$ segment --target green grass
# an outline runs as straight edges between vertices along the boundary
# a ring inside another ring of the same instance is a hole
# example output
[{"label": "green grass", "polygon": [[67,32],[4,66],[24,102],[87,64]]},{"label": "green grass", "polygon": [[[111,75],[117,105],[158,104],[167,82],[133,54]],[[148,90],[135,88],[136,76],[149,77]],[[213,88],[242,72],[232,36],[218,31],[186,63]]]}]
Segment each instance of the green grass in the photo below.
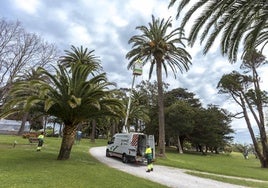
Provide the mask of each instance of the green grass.
[{"label": "green grass", "polygon": [[[244,159],[241,153],[232,152],[231,154],[211,154],[203,155],[194,152],[190,153],[179,154],[175,149],[171,148],[167,148],[166,157],[165,159],[161,158],[157,158],[157,164],[181,168],[196,172],[189,172],[191,174],[213,179],[225,182],[241,185],[255,187],[268,187],[268,174],[268,169],[261,168],[259,160],[254,158],[256,156],[250,155],[248,160]],[[251,178],[257,180],[267,181],[267,182],[263,183],[250,181],[245,181],[230,177],[220,177],[213,175],[214,174],[246,178]],[[207,172],[212,174],[203,174],[200,172]]]},{"label": "green grass", "polygon": [[216,154],[210,154],[210,153],[206,155],[196,154],[187,153],[183,154],[179,154],[173,149],[167,149],[167,158],[165,159],[157,158],[157,164],[159,164],[176,167],[181,168],[194,170],[213,173],[234,176],[257,179],[262,180],[268,180],[268,169],[260,168],[260,164],[258,159],[257,159],[252,155],[250,155],[248,160],[244,159],[241,153],[221,154],[220,155]]},{"label": "green grass", "polygon": [[[61,140],[60,138],[45,138],[45,144],[41,152],[36,152],[36,144],[29,144],[28,140],[17,136],[12,136],[0,135],[0,187],[22,188],[49,187],[65,187],[63,188],[74,187],[85,188],[89,187],[93,188],[97,187],[118,188],[125,187],[129,188],[144,187],[164,187],[164,186],[131,175],[111,168],[99,162],[89,154],[89,148],[93,147],[106,145],[107,140],[97,139],[96,143],[92,143],[87,139],[83,139],[80,143],[74,144],[70,159],[65,161],[60,161],[56,160],[59,151]],[[161,158],[157,158],[155,164],[171,166],[181,168],[188,169],[190,174],[198,176],[235,184],[253,187],[268,187],[268,183],[239,180],[232,176],[268,181],[268,169],[260,168],[259,160],[252,155],[246,161],[240,153],[223,154],[217,155],[213,154],[209,154],[205,156],[195,153],[190,153],[178,154],[174,148],[167,148],[166,153],[167,157],[165,159]],[[233,177],[219,177],[214,174],[231,176]],[[15,139],[18,143],[14,149],[13,145]],[[213,173],[211,174],[205,174],[202,172]]]},{"label": "green grass", "polygon": [[205,174],[197,172],[193,172],[189,171],[187,173],[192,175],[200,177],[205,178],[211,179],[223,182],[231,183],[232,184],[241,185],[249,187],[263,188],[267,188],[268,187],[268,183],[266,182],[259,182],[251,180],[245,180],[238,178],[240,179],[230,177],[220,176],[209,174]]},{"label": "green grass", "polygon": [[[92,147],[106,145],[107,140],[96,140],[95,144],[91,143],[87,140],[83,139],[79,144],[75,144],[73,147],[70,159],[65,161],[56,161],[60,146],[61,139],[55,138],[45,138],[45,144],[41,152],[36,152],[36,144],[29,144],[28,140],[15,136],[10,136],[0,135],[0,187],[21,188],[34,188],[39,187],[50,188],[59,187],[70,188],[68,187],[84,188],[91,187],[114,188],[125,187],[129,188],[144,187],[154,187],[160,188],[164,186],[131,175],[114,169],[100,163],[89,154],[89,148]],[[18,143],[14,149],[13,146],[15,139]]]}]

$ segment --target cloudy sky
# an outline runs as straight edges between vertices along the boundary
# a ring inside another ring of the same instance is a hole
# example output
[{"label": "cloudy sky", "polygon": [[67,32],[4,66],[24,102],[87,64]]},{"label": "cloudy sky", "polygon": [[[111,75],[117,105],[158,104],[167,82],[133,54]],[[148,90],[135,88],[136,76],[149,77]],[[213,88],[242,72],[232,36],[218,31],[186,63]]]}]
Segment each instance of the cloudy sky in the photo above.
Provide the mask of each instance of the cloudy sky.
[{"label": "cloudy sky", "polygon": [[[95,50],[95,55],[99,57],[102,62],[103,67],[108,76],[109,80],[117,83],[118,87],[131,87],[132,75],[132,71],[127,69],[128,62],[125,58],[126,53],[131,49],[131,45],[128,44],[128,40],[134,35],[140,34],[135,28],[142,25],[148,26],[152,14],[157,18],[166,18],[172,17],[174,28],[179,25],[179,21],[175,19],[176,11],[175,7],[168,9],[169,0],[84,0],[78,0],[74,1],[68,0],[0,0],[1,4],[0,9],[0,17],[10,21],[20,21],[26,30],[37,34],[50,43],[55,43],[60,50],[69,50],[71,45],[78,47],[82,45],[90,50]],[[196,97],[200,99],[204,107],[210,104],[219,105],[219,107],[225,108],[232,112],[240,111],[235,104],[225,96],[217,94],[216,86],[222,75],[238,69],[241,62],[230,64],[227,59],[222,57],[218,50],[218,45],[217,41],[207,56],[203,56],[199,43],[192,48],[186,48],[192,57],[192,64],[189,71],[182,74],[178,73],[176,80],[170,72],[167,78],[163,75],[163,80],[171,85],[169,89],[181,87],[196,94]],[[240,143],[251,142],[246,126],[243,120],[237,120],[232,122],[232,127],[236,130],[235,141]],[[262,79],[262,85],[263,89],[268,90],[268,67],[266,66],[260,70]],[[143,75],[136,79],[136,84],[143,80],[148,80],[148,67],[144,66]],[[186,35],[190,27],[185,28]],[[266,55],[268,54],[266,49]]]}]

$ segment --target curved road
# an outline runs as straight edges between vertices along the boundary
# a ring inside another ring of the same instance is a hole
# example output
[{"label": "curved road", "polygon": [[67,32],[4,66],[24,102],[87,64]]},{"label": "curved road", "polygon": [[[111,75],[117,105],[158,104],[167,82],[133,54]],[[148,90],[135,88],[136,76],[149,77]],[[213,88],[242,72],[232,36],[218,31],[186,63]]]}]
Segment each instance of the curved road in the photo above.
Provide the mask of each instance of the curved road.
[{"label": "curved road", "polygon": [[101,162],[106,164],[111,167],[125,172],[130,174],[156,182],[172,188],[241,188],[244,186],[239,186],[208,179],[198,177],[190,175],[185,173],[185,170],[169,167],[157,165],[154,165],[154,171],[149,173],[145,172],[146,170],[146,165],[138,164],[133,164],[129,163],[127,164],[123,163],[120,159],[105,156],[106,146],[102,147],[94,147],[89,150],[90,154]]}]

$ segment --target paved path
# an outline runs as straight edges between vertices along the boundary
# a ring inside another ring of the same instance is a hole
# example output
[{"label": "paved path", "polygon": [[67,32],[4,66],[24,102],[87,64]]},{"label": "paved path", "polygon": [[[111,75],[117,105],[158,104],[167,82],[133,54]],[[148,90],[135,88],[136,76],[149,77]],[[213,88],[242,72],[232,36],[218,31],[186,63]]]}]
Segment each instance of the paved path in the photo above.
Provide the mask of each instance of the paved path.
[{"label": "paved path", "polygon": [[105,154],[106,146],[103,147],[97,147],[91,148],[89,152],[93,156],[101,162],[106,164],[111,167],[125,172],[130,174],[150,180],[167,186],[173,188],[241,188],[244,186],[239,186],[208,179],[198,177],[190,175],[185,173],[186,170],[158,165],[154,165],[154,172],[146,173],[146,165],[130,164],[125,164],[119,159],[111,157],[106,157]]}]

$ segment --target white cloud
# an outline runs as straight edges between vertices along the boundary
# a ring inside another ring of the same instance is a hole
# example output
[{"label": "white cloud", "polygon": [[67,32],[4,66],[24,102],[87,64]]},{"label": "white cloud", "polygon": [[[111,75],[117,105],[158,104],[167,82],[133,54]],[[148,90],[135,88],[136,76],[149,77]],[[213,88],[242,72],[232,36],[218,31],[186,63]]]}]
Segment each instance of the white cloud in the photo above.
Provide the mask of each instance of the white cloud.
[{"label": "white cloud", "polygon": [[68,16],[67,12],[61,9],[56,9],[54,12],[54,14],[55,18],[56,18],[61,22],[68,22]]},{"label": "white cloud", "polygon": [[70,39],[69,39],[71,43],[72,44],[76,46],[85,45],[92,43],[92,40],[88,32],[86,27],[83,26],[76,23],[72,23],[70,26],[69,32],[70,36]]},{"label": "white cloud", "polygon": [[[147,1],[141,0],[137,0],[133,1],[129,1],[126,6],[127,10],[130,10],[127,12],[131,15],[137,15],[137,14],[144,17],[150,17],[153,11],[154,3],[156,1],[152,0],[145,0]],[[143,6],[138,6],[138,5],[142,5]]]},{"label": "white cloud", "polygon": [[38,8],[40,4],[40,1],[38,0],[15,0],[14,3],[18,9],[19,9],[27,13],[28,14],[34,14],[36,13]]}]

